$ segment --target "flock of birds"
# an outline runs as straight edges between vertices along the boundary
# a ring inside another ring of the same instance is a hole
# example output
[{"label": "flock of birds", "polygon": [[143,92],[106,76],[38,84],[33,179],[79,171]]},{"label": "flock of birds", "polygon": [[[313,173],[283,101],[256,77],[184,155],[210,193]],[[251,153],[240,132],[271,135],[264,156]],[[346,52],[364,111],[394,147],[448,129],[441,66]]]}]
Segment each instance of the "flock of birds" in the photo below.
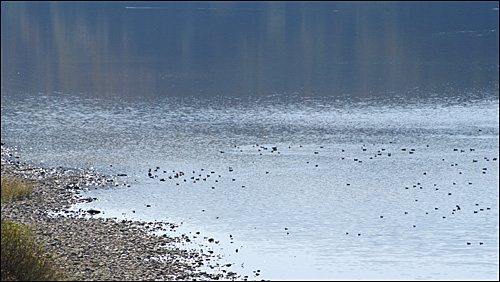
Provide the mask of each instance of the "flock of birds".
[{"label": "flock of birds", "polygon": [[[407,184],[401,183],[400,188],[408,201],[404,202],[422,206],[416,209],[401,207],[399,213],[403,216],[407,216],[408,229],[419,229],[419,223],[413,222],[415,213],[425,214],[424,221],[440,225],[439,220],[446,220],[460,214],[469,213],[473,216],[494,210],[491,206],[485,206],[479,202],[463,202],[463,198],[454,196],[462,194],[464,187],[474,188],[475,180],[482,175],[487,175],[497,168],[488,166],[499,159],[495,156],[482,156],[473,148],[448,148],[444,158],[431,156],[441,169],[449,173],[444,181],[439,181],[431,170],[415,171],[415,175],[420,175],[420,180]],[[243,188],[247,187],[235,179],[239,176],[239,170],[237,166],[228,166],[224,169],[218,169],[200,168],[192,170],[167,169],[158,166],[148,169],[147,174],[149,178],[166,184],[170,187],[200,185],[209,189],[216,189],[220,187],[228,187],[219,184],[232,185]],[[235,154],[242,153],[258,156],[294,155],[305,163],[311,169],[321,167],[326,163],[321,161],[322,155],[328,155],[332,160],[332,148],[324,146],[298,145],[293,146],[252,144],[244,146],[235,145],[229,150],[216,152],[220,154]],[[338,148],[334,155],[338,162],[345,164],[364,165],[381,158],[421,157],[420,153],[431,145],[425,145],[413,148],[402,148],[395,144],[390,142],[382,146],[374,144],[371,146],[363,145],[356,150],[344,148]],[[201,235],[199,231],[182,235],[187,242],[199,238],[214,246],[220,242],[211,237]],[[475,240],[470,238],[463,241],[464,246],[478,245],[482,246],[488,243],[482,239]],[[365,237],[366,233],[358,230],[344,230],[346,236]],[[430,195],[438,200],[436,206],[424,206],[425,198]],[[390,220],[393,214],[375,214],[371,215],[381,221]],[[286,236],[292,232],[289,227],[282,227],[281,231]],[[357,184],[346,180],[345,185],[350,188]],[[236,246],[234,252],[239,253],[244,246]],[[255,278],[260,275],[260,270],[254,270],[253,274]],[[266,174],[272,174],[274,170],[261,171]],[[234,243],[234,235],[230,235],[230,244]],[[216,268],[222,267],[218,263],[209,267]],[[99,212],[95,210],[88,210],[92,215]],[[455,172],[461,178],[454,179]],[[471,164],[463,165],[464,160]],[[466,178],[473,174],[475,178]],[[323,149],[331,151],[324,153]],[[426,193],[425,197],[419,193]],[[146,207],[152,207],[148,203]],[[245,275],[244,280],[249,277]],[[208,252],[213,253],[209,248]]]},{"label": "flock of birds", "polygon": [[[236,181],[235,177],[236,173],[227,178],[224,173],[218,172],[202,168],[197,170],[186,171],[162,169],[158,166],[149,169],[147,174],[149,178],[158,180],[161,182],[173,181],[177,186],[189,183],[195,184],[200,183],[205,184],[212,189],[216,189],[217,185],[223,181]],[[339,161],[351,161],[358,164],[383,157],[390,158],[401,153],[407,154],[410,156],[418,152],[416,148],[399,148],[395,151],[393,142],[389,142],[388,146],[374,150],[365,145],[361,146],[361,154],[357,157],[347,157],[347,153],[345,149],[341,149],[338,155]],[[305,148],[306,146],[299,145],[293,146],[261,145],[256,144],[243,146],[233,145],[231,153],[249,153],[261,155],[279,155],[283,153],[287,150]],[[453,191],[435,184],[431,187],[424,186],[421,182],[417,182],[410,185],[403,186],[405,190],[425,190],[432,189],[435,191],[446,190],[445,196],[453,196]],[[496,162],[498,157],[488,157],[478,158],[476,153],[476,157],[469,160],[473,163],[480,163],[484,164],[480,168],[482,174],[487,174],[489,171],[485,163],[491,161]],[[441,216],[443,220],[459,212],[464,212],[464,209],[458,201],[448,213]],[[474,148],[454,148],[449,153],[464,153],[475,152]],[[480,207],[480,203],[475,203],[476,209],[472,210],[474,214],[491,210],[491,207]],[[458,168],[459,164],[455,162],[448,162],[444,157],[440,160],[446,165]],[[319,155],[324,146],[317,146],[312,152],[312,156]],[[361,237],[361,232],[352,232],[346,231],[346,235],[354,234]],[[234,167],[228,166],[227,173],[234,173]],[[428,172],[423,171],[422,176],[427,176]],[[314,167],[318,167],[320,163],[313,163]],[[409,215],[409,211],[402,211],[405,215]],[[440,207],[435,207],[433,211],[438,211]],[[379,215],[379,219],[384,219],[384,215]],[[415,223],[411,225],[414,228],[418,227]],[[310,158],[305,164],[311,164]],[[288,228],[285,228],[286,234],[289,234]],[[225,154],[225,151],[219,151],[220,154]],[[244,188],[246,185],[237,184]],[[455,181],[451,185],[458,185]],[[471,181],[467,185],[474,185]],[[485,242],[478,242],[482,246]],[[467,245],[471,245],[471,242],[466,242]],[[430,145],[424,145],[428,149]],[[349,187],[352,183],[346,183]],[[265,171],[266,175],[271,172]],[[462,170],[457,173],[462,174]],[[428,215],[429,211],[424,213]],[[414,202],[418,202],[417,198]]]}]

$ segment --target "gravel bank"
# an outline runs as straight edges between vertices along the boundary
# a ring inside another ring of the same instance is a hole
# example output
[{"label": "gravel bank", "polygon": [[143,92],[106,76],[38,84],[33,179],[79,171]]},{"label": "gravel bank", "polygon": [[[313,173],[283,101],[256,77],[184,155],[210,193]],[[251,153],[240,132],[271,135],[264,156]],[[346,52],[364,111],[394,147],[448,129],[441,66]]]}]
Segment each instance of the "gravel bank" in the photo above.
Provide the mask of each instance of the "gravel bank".
[{"label": "gravel bank", "polygon": [[[175,228],[174,224],[158,222],[136,222],[111,219],[93,218],[85,211],[68,211],[71,205],[85,201],[90,201],[94,199],[80,197],[80,192],[88,185],[106,185],[111,179],[91,171],[82,170],[72,171],[59,168],[47,169],[29,166],[21,163],[13,155],[10,150],[2,145],[1,177],[18,177],[35,184],[34,190],[29,198],[12,202],[2,206],[1,214],[2,218],[32,226],[37,234],[37,240],[46,247],[47,251],[54,254],[61,266],[73,279],[80,280],[226,280],[242,279],[236,273],[224,270],[224,266],[217,263],[217,255],[201,253],[180,249],[173,244],[184,243],[185,237],[156,236],[150,233],[155,230],[166,230]],[[202,269],[214,269],[208,273]]]}]

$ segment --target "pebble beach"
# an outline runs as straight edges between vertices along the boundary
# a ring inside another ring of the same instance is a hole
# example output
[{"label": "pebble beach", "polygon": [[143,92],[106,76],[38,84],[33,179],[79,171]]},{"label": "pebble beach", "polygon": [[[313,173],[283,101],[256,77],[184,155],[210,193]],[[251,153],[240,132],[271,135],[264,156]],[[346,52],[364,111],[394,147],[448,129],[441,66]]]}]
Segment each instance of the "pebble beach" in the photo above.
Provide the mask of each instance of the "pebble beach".
[{"label": "pebble beach", "polygon": [[36,240],[53,256],[62,269],[74,280],[220,280],[243,279],[235,273],[224,269],[225,265],[219,265],[217,254],[204,253],[191,250],[181,249],[177,246],[187,240],[184,236],[172,237],[166,234],[159,236],[152,233],[156,231],[164,231],[176,228],[175,224],[160,222],[129,221],[113,218],[99,218],[92,216],[99,211],[83,210],[74,211],[69,209],[73,204],[95,200],[80,196],[80,192],[90,186],[105,187],[111,178],[87,170],[71,171],[60,168],[39,168],[22,163],[12,155],[9,148],[2,146],[1,177],[12,177],[35,184],[33,190],[29,198],[13,201],[2,205],[1,215],[2,219],[31,226],[36,234]]}]

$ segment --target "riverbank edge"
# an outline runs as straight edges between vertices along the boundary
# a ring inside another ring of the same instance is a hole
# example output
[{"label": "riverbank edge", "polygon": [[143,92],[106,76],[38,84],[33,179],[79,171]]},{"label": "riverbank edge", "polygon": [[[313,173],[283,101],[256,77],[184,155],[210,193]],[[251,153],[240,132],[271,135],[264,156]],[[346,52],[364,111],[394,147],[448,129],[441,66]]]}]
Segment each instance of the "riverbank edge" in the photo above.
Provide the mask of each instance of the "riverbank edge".
[{"label": "riverbank edge", "polygon": [[[77,203],[92,200],[81,197],[80,192],[91,183],[100,186],[105,186],[109,180],[104,176],[95,174],[89,171],[69,171],[62,168],[53,168],[49,169],[27,165],[21,162],[2,143],[1,177],[21,179],[34,184],[34,189],[28,198],[12,201],[1,206],[1,219],[31,226],[36,234],[36,241],[46,249],[47,253],[52,254],[56,263],[74,280],[103,280],[107,281],[120,280],[230,280],[241,279],[236,273],[224,270],[222,265],[214,264],[218,255],[180,249],[174,245],[190,241],[183,236],[177,237],[152,235],[152,231],[173,229],[176,225],[167,223],[117,220],[108,218],[81,217],[86,211],[70,211],[69,207]],[[219,270],[205,272],[202,268]]]}]

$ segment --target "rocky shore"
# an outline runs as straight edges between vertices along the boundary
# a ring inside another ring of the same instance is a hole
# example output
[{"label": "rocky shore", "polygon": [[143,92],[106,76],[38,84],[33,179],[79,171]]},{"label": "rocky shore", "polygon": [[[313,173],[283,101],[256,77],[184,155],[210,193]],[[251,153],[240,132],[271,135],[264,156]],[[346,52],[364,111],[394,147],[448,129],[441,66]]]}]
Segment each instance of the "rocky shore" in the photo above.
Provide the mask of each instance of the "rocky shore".
[{"label": "rocky shore", "polygon": [[162,222],[141,222],[112,219],[94,218],[91,211],[70,211],[70,206],[76,203],[93,200],[80,196],[80,192],[89,185],[107,185],[109,178],[91,171],[82,170],[72,171],[61,168],[48,169],[30,166],[22,163],[12,154],[10,150],[2,145],[1,177],[15,177],[34,184],[34,189],[29,198],[15,201],[2,205],[1,217],[17,223],[22,223],[31,226],[35,232],[39,243],[45,247],[48,253],[54,254],[56,261],[73,280],[227,280],[242,279],[236,273],[224,270],[224,265],[214,267],[213,262],[217,261],[217,255],[179,249],[176,245],[190,239],[182,237],[156,236],[151,231],[174,229],[176,225]]}]

